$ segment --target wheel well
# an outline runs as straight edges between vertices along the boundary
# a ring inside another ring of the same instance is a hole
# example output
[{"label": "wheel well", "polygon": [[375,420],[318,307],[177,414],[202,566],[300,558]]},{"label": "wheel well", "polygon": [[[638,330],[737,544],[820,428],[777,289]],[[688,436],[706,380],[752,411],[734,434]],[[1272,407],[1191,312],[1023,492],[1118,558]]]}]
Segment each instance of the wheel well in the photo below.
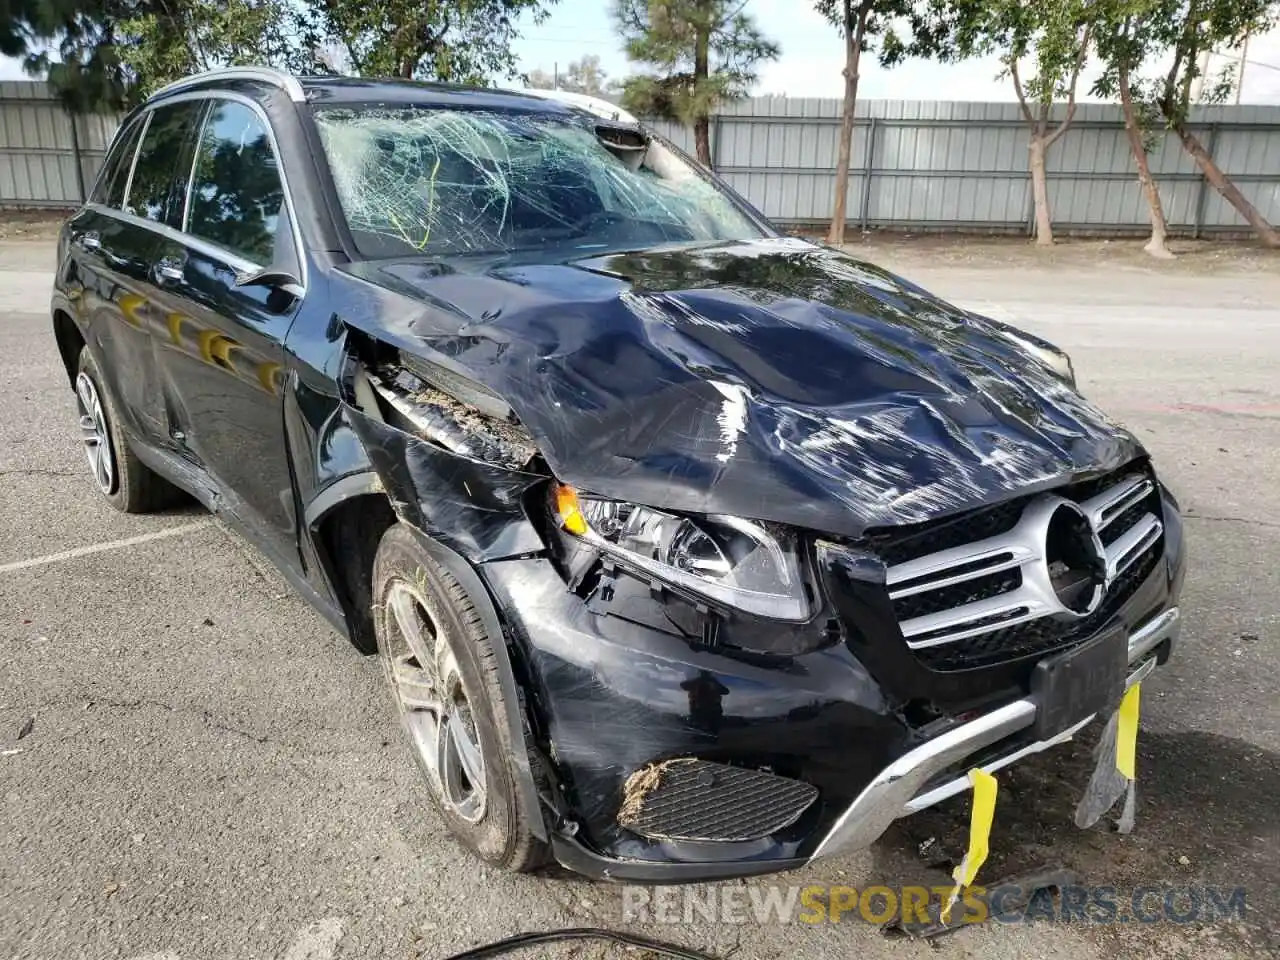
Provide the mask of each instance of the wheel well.
[{"label": "wheel well", "polygon": [[399,520],[386,496],[377,493],[356,496],[337,505],[319,520],[316,539],[350,626],[350,640],[363,653],[377,652],[371,611],[373,562],[382,534]]},{"label": "wheel well", "polygon": [[66,312],[59,310],[53,314],[54,333],[57,346],[70,382],[74,384],[77,374],[79,355],[85,344],[84,338],[73,320]]}]

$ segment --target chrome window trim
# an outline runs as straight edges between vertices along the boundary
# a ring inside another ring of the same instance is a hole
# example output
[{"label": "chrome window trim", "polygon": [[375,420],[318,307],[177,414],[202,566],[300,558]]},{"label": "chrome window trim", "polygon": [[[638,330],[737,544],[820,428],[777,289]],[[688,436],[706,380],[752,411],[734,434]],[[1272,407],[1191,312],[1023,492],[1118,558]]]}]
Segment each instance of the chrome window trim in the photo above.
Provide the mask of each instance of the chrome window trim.
[{"label": "chrome window trim", "polygon": [[254,80],[266,83],[283,90],[294,103],[303,103],[306,99],[305,91],[297,79],[292,75],[267,67],[230,67],[210,70],[172,82],[154,93],[152,98],[157,98],[212,80]]},{"label": "chrome window trim", "polygon": [[[148,108],[147,125],[149,126],[151,113],[160,106],[194,100],[207,101],[219,99],[234,101],[248,107],[257,115],[267,133],[275,159],[289,217],[296,258],[301,276],[299,285],[285,285],[284,289],[299,298],[304,296],[309,284],[309,270],[292,195],[278,141],[268,116],[262,106],[251,98],[235,92],[212,90],[198,90],[165,98],[164,103]],[[267,265],[252,262],[215,243],[196,236],[188,230],[193,175],[198,157],[199,137],[208,118],[208,110],[201,117],[193,152],[191,168],[188,173],[180,230],[120,211],[133,222],[160,227],[165,235],[180,242],[187,243],[209,256],[224,259],[239,272],[255,272]],[[138,143],[140,148],[146,133],[145,127]],[[129,186],[132,186],[132,167]],[[138,157],[135,150],[134,164]],[[124,199],[127,204],[128,190]]]},{"label": "chrome window trim", "polygon": [[120,212],[124,213],[129,204],[129,199],[132,188],[136,165],[141,146],[144,142],[150,126],[154,111],[148,108],[143,119],[143,123],[138,140],[134,147],[133,155],[130,164],[124,192],[121,199]]},{"label": "chrome window trim", "polygon": [[[210,257],[224,262],[238,274],[254,273],[264,266],[248,260],[233,253],[218,245],[178,230],[167,225],[99,204],[90,202],[86,207],[102,214],[145,229],[149,229],[166,238],[190,247]],[[280,287],[300,299],[306,294],[305,287],[292,284],[287,284]]]},{"label": "chrome window trim", "polygon": [[[135,124],[145,127],[147,116],[142,113],[132,118],[131,124],[121,124],[108,146],[101,164],[87,193],[85,202],[86,206],[98,192],[103,183],[112,154],[112,150],[116,145],[118,139],[122,139],[128,132],[129,128]],[[129,178],[132,174],[133,163],[136,158],[138,144],[142,141],[140,136],[137,144],[135,143],[132,155],[128,159],[128,170],[126,174],[126,197]]]},{"label": "chrome window trim", "polygon": [[[189,217],[195,171],[199,157],[199,151],[205,125],[209,116],[209,105],[207,100],[199,117],[193,151],[184,192],[183,206],[181,218],[181,232],[188,233]],[[176,102],[193,98],[187,97],[175,98]]]}]

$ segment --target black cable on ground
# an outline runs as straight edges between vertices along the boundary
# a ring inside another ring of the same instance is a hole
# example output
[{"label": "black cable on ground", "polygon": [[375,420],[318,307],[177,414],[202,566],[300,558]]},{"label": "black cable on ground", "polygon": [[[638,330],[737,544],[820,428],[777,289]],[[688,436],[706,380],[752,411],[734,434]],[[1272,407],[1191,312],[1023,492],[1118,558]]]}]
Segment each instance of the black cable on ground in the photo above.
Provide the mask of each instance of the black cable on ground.
[{"label": "black cable on ground", "polygon": [[588,927],[549,931],[523,933],[453,955],[445,960],[479,960],[504,954],[540,944],[565,941],[598,939],[646,949],[663,956],[684,960],[718,960],[712,955],[647,937]]}]

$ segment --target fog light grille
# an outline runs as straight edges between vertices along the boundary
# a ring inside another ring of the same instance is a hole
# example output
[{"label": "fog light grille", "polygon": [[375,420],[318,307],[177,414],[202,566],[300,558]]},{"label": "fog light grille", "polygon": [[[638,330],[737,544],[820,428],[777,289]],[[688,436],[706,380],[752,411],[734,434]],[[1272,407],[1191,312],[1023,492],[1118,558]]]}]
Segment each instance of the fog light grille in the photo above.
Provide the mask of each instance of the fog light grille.
[{"label": "fog light grille", "polygon": [[624,787],[624,799],[617,818],[620,825],[635,833],[653,839],[732,842],[762,839],[795,823],[818,796],[818,790],[810,784],[761,771],[730,766],[691,758],[680,758],[649,765],[631,775]]}]

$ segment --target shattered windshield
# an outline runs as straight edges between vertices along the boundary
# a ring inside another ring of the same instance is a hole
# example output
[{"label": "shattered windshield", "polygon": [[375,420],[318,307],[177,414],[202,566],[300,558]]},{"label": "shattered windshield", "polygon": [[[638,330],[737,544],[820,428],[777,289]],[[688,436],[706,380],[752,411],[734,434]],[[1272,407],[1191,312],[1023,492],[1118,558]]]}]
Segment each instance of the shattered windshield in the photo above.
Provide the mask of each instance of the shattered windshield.
[{"label": "shattered windshield", "polygon": [[549,260],[674,243],[747,240],[764,236],[760,228],[676,153],[632,128],[574,120],[562,116],[423,108],[337,107],[317,110],[316,121],[343,211],[359,252],[370,259],[420,252],[442,255],[535,252]]}]

